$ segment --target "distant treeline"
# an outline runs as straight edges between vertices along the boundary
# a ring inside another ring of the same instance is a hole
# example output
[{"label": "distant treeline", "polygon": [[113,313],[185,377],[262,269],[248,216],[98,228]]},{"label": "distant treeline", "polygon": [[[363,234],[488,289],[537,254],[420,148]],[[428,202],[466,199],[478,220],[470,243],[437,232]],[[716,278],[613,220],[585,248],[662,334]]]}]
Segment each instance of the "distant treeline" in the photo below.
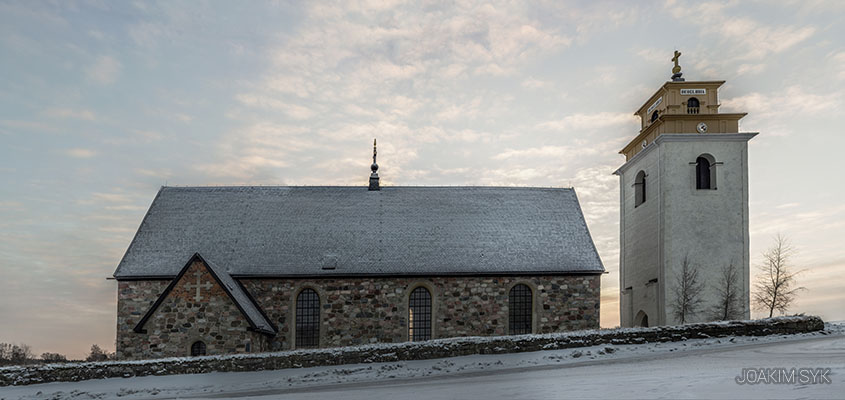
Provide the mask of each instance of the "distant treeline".
[{"label": "distant treeline", "polygon": [[96,344],[92,345],[89,355],[83,360],[68,360],[66,356],[58,353],[44,352],[38,358],[34,355],[29,345],[25,344],[0,343],[0,366],[46,363],[70,362],[75,361],[105,361],[114,359],[114,353],[109,353],[104,351]]}]

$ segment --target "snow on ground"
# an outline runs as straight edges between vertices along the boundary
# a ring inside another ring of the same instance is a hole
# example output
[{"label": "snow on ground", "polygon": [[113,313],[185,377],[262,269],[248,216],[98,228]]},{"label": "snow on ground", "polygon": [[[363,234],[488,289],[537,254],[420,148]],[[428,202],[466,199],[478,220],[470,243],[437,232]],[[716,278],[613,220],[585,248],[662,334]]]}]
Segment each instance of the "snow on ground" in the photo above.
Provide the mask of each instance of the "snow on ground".
[{"label": "snow on ground", "polygon": [[[833,323],[823,332],[784,336],[695,339],[682,342],[635,345],[606,345],[571,349],[497,355],[479,355],[427,360],[320,367],[271,371],[118,378],[69,383],[53,383],[20,387],[0,387],[0,399],[147,399],[192,398],[319,399],[341,397],[345,400],[425,396],[432,399],[465,399],[618,398],[845,398],[845,323]],[[831,368],[831,384],[799,385],[774,384],[740,385],[733,380],[746,367]]]}]

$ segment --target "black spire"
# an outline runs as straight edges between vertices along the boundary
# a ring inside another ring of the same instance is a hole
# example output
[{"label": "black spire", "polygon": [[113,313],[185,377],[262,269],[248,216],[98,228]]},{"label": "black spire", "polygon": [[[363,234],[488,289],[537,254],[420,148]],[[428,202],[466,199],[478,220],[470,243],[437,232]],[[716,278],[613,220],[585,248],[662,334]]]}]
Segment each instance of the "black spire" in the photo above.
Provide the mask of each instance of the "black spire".
[{"label": "black spire", "polygon": [[376,162],[377,151],[376,148],[376,139],[374,139],[373,152],[373,162],[371,166],[371,170],[372,172],[369,179],[369,186],[368,190],[372,191],[376,191],[380,190],[379,177],[377,172],[378,168],[378,164]]}]

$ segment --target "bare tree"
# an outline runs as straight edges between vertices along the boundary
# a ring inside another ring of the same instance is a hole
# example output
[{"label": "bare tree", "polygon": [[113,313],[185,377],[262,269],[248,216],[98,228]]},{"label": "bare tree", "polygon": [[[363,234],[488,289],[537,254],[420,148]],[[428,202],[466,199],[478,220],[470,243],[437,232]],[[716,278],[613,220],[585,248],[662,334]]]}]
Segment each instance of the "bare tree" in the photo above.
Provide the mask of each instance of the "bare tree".
[{"label": "bare tree", "polygon": [[105,361],[109,358],[108,354],[104,351],[96,344],[92,345],[90,354],[87,356],[86,361]]},{"label": "bare tree", "polygon": [[794,287],[796,275],[803,271],[792,272],[791,258],[795,251],[788,239],[778,233],[775,239],[775,244],[763,254],[764,261],[760,268],[760,273],[755,284],[754,302],[755,308],[768,312],[771,318],[775,310],[782,314],[786,312],[794,300],[798,291],[806,289],[802,287]]},{"label": "bare tree", "polygon": [[26,344],[15,345],[8,343],[0,343],[0,363],[9,364],[23,364],[33,359],[34,357],[30,346]]},{"label": "bare tree", "polygon": [[742,317],[743,313],[743,308],[740,303],[739,283],[739,272],[732,262],[721,268],[720,274],[716,283],[716,291],[718,295],[717,301],[712,310],[713,318],[717,320],[723,320],[738,319]]},{"label": "bare tree", "polygon": [[677,276],[673,292],[675,296],[673,306],[673,316],[683,324],[700,310],[702,302],[702,293],[704,288],[698,274],[698,270],[691,264],[687,254],[682,263],[682,267],[680,272]]},{"label": "bare tree", "polygon": [[46,352],[41,354],[41,360],[48,362],[66,362],[67,360],[66,356],[62,355],[63,354]]}]

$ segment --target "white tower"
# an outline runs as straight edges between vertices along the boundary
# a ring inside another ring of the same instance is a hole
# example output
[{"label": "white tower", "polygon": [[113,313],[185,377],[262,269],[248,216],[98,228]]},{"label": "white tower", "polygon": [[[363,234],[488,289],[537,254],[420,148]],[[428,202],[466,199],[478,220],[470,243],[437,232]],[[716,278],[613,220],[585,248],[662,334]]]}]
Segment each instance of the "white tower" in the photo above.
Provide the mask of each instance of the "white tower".
[{"label": "white tower", "polygon": [[676,52],[672,81],[667,82],[635,112],[641,119],[641,132],[620,151],[627,161],[614,173],[620,177],[620,247],[620,323],[624,327],[680,324],[673,312],[677,304],[676,289],[685,258],[691,269],[697,270],[702,290],[697,313],[685,315],[685,322],[697,322],[718,319],[714,310],[720,302],[723,270],[734,265],[738,300],[731,318],[749,318],[749,258],[747,142],[757,133],[739,133],[739,121],[746,113],[719,114],[718,89],[725,81],[683,81],[677,61],[680,53]]}]

